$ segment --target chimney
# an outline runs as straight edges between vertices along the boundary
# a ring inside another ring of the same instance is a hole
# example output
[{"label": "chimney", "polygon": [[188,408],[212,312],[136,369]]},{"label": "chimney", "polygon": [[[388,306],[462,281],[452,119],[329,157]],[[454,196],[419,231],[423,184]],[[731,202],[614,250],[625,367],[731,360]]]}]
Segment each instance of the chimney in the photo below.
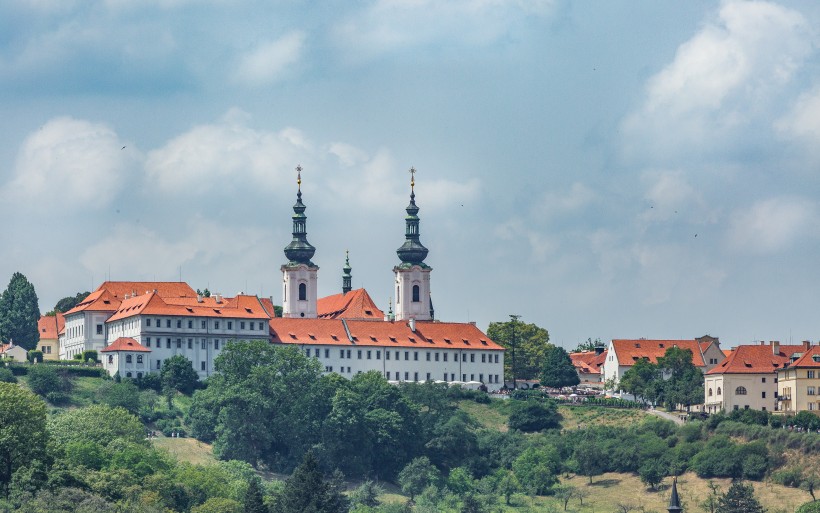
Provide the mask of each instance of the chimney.
[{"label": "chimney", "polygon": [[807,340],[805,341],[803,341],[803,346],[806,351],[808,351],[809,350],[811,346],[811,342]]},{"label": "chimney", "polygon": [[197,294],[197,301],[198,303],[202,303],[203,302],[203,298],[202,294]]},{"label": "chimney", "polygon": [[412,332],[415,332],[416,330],[416,322],[414,317],[411,317],[409,320],[409,326]]},{"label": "chimney", "polygon": [[215,296],[215,301],[217,304],[221,304],[222,302],[222,297],[221,293],[216,293]]},{"label": "chimney", "polygon": [[594,349],[596,355],[601,355],[605,349],[605,348],[606,347],[598,345],[600,346],[595,346]]},{"label": "chimney", "polygon": [[773,356],[774,355],[778,355],[780,352],[780,345],[779,341],[771,341],[770,343],[772,347]]},{"label": "chimney", "polygon": [[760,342],[759,340],[759,344],[762,346],[765,345],[765,341],[761,340]]}]

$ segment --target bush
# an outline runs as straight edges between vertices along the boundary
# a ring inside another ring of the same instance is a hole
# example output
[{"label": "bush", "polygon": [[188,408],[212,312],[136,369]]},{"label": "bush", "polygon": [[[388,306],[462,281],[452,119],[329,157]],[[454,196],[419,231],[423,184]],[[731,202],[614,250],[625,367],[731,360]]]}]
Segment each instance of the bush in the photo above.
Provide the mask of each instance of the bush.
[{"label": "bush", "polygon": [[162,383],[160,374],[156,373],[149,373],[136,380],[136,384],[139,388],[144,390],[148,389],[160,392],[162,388]]},{"label": "bush", "polygon": [[99,362],[98,358],[98,354],[96,350],[86,350],[82,352],[81,360],[85,362],[89,362],[90,361],[95,363]]},{"label": "bush", "polygon": [[55,392],[66,392],[70,391],[70,382],[61,375],[54,367],[38,365],[31,367],[28,371],[28,384],[30,389],[41,396],[45,396],[50,393]]},{"label": "bush", "polygon": [[796,511],[796,513],[820,513],[820,501],[814,501],[805,503],[799,507]]},{"label": "bush", "polygon": [[68,404],[70,400],[70,396],[65,393],[57,391],[53,391],[46,394],[45,393],[45,397],[48,402],[54,405],[63,405]]},{"label": "bush", "polygon": [[11,369],[4,368],[0,368],[0,382],[15,383],[18,381]]},{"label": "bush", "polygon": [[557,411],[557,407],[555,403],[551,401],[547,402],[541,402],[529,401],[523,402],[515,401],[508,423],[510,429],[526,432],[533,432],[560,427],[560,417]]},{"label": "bush", "polygon": [[28,353],[28,358],[29,362],[35,363],[36,362],[42,362],[43,360],[43,352],[40,350],[35,350],[29,350]]}]

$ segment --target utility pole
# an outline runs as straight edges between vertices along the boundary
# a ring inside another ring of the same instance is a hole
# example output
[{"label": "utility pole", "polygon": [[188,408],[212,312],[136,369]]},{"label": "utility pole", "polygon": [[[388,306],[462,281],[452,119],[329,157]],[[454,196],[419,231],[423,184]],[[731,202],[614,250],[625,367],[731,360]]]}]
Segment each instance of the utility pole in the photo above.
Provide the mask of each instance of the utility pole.
[{"label": "utility pole", "polygon": [[515,328],[519,318],[522,317],[519,315],[511,314],[509,315],[510,319],[512,334],[511,340],[512,358],[512,366],[513,390],[517,389],[516,370],[516,359],[515,355],[516,341],[516,332]]}]

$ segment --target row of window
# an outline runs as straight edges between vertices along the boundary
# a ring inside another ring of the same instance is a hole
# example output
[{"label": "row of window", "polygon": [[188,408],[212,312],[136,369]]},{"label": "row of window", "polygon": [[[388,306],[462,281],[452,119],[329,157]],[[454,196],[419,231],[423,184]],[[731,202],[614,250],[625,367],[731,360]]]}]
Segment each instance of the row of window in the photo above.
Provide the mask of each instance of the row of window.
[{"label": "row of window", "polygon": [[[205,350],[209,349],[207,339],[203,338],[200,341],[200,349]],[[162,339],[158,336],[153,343],[155,348],[162,348]],[[176,349],[182,349],[182,338],[177,338],[173,344]],[[151,337],[145,337],[144,343],[145,347],[149,348],[152,347],[152,341]],[[172,349],[172,338],[166,338],[165,349]],[[187,340],[187,349],[193,349],[194,339],[189,337]],[[214,339],[214,350],[220,350],[220,339]]]},{"label": "row of window", "polygon": [[[382,356],[382,350],[363,350],[359,349],[355,351],[357,359],[375,359],[380,360]],[[447,362],[450,353],[446,352],[434,352],[426,351],[426,361],[441,361]],[[493,354],[481,353],[481,363],[499,363],[499,354]],[[319,358],[322,353],[321,348],[306,348],[305,351],[306,356]],[[351,359],[353,354],[351,349],[339,349],[339,357],[342,359]],[[401,355],[402,351],[396,350],[394,353],[394,360],[401,360]],[[475,363],[476,359],[476,353],[469,353],[469,359],[470,363]],[[391,351],[387,349],[384,353],[385,360],[391,360]],[[411,353],[410,351],[404,351],[404,360],[409,362]],[[414,361],[419,361],[419,351],[412,351]],[[330,358],[330,349],[324,348],[324,358]],[[468,358],[468,353],[462,353],[462,362],[467,362]],[[453,361],[458,363],[458,353],[453,354]]]},{"label": "row of window", "polygon": [[[244,330],[248,329],[252,331],[256,329],[256,330],[260,331],[264,330],[265,323],[262,321],[238,321],[239,329]],[[162,328],[162,319],[157,318],[153,320],[153,325],[158,328]],[[181,329],[183,328],[183,319],[176,319],[175,324],[176,328]],[[188,318],[187,323],[187,329],[194,329],[194,320]],[[226,321],[226,330],[233,330],[234,321]],[[172,319],[165,319],[165,328],[172,328]],[[200,329],[207,329],[207,320],[200,320]],[[221,323],[219,320],[214,320],[214,329],[220,329]],[[152,327],[152,318],[146,318],[146,327]]]},{"label": "row of window", "polygon": [[[402,380],[402,373],[398,371],[392,373],[386,370],[385,377],[387,380],[393,379],[397,381],[411,381],[410,371],[405,371],[403,374],[404,376]],[[456,375],[453,373],[443,373],[443,381],[448,382],[452,382],[456,381]],[[500,378],[498,374],[488,374],[488,383],[500,383]],[[339,371],[341,373],[351,373],[351,367],[346,367],[342,366]],[[413,372],[412,381],[419,382],[419,372]],[[334,366],[325,366],[325,372],[334,372]],[[484,373],[478,373],[478,381],[484,383]],[[432,381],[432,375],[427,371],[425,381]],[[467,382],[468,374],[461,374],[462,381]],[[469,374],[469,381],[475,381],[475,374]],[[361,374],[362,370],[357,372]]]}]

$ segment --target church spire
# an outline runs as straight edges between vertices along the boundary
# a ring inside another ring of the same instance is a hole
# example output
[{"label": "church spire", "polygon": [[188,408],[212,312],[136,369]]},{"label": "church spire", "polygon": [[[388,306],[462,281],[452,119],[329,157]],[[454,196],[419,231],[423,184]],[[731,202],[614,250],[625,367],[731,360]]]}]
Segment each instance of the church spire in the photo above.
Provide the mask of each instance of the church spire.
[{"label": "church spire", "polygon": [[315,248],[307,241],[306,234],[306,217],[304,213],[307,207],[302,203],[301,182],[301,166],[297,166],[297,200],[293,207],[294,213],[292,217],[293,221],[293,240],[285,247],[284,252],[290,264],[296,264],[301,263],[313,266],[311,259],[315,253]]},{"label": "church spire", "polygon": [[352,269],[349,263],[349,251],[346,250],[346,255],[345,264],[343,268],[343,295],[352,290],[351,280],[352,282],[352,277],[351,273]]},{"label": "church spire", "polygon": [[407,216],[405,217],[406,225],[406,239],[404,243],[397,251],[400,260],[405,264],[425,266],[423,262],[428,253],[428,249],[420,243],[419,224],[420,220],[418,216],[419,209],[415,202],[414,185],[415,185],[414,176],[416,171],[412,166],[410,170],[411,176],[411,184],[410,204],[406,207]]},{"label": "church spire", "polygon": [[669,506],[666,510],[670,513],[682,513],[683,509],[680,504],[680,502],[676,484],[677,482],[677,475],[673,479],[672,487]]}]

